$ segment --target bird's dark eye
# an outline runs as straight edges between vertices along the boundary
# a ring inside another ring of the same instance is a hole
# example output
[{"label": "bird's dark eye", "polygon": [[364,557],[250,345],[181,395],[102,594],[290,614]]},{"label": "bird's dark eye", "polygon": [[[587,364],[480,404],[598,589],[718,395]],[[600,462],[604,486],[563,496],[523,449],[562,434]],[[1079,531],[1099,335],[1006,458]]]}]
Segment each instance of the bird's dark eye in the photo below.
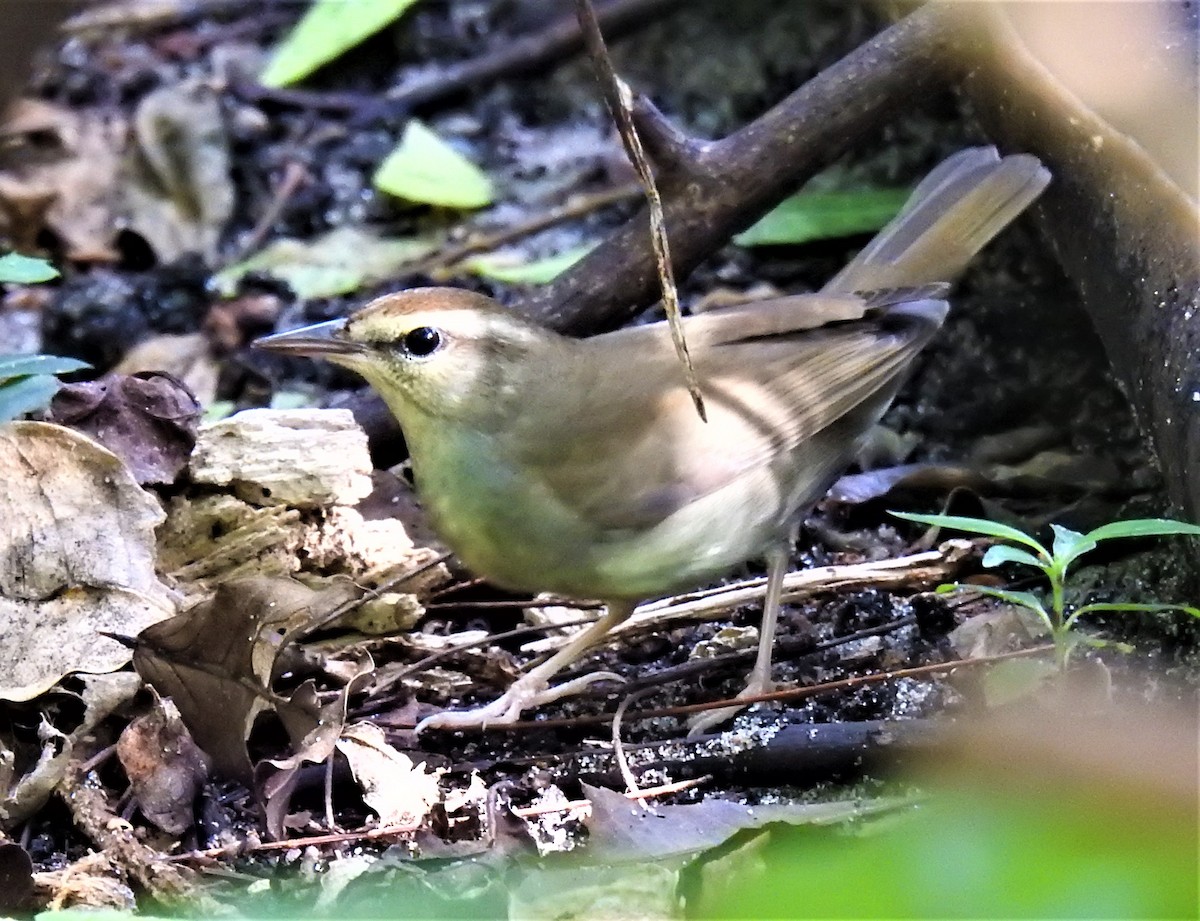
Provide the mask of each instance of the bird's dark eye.
[{"label": "bird's dark eye", "polygon": [[414,357],[424,357],[430,355],[439,348],[443,341],[441,333],[437,329],[430,327],[417,327],[408,332],[404,337],[402,342],[405,352]]}]

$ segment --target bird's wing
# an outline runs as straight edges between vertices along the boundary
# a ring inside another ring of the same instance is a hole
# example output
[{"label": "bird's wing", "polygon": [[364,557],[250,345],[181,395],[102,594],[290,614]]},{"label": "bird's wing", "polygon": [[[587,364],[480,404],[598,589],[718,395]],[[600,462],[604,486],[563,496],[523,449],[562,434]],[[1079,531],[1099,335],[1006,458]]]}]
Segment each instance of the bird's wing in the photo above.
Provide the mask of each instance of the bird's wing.
[{"label": "bird's wing", "polygon": [[[795,296],[716,311],[684,321],[709,419],[701,422],[688,394],[667,331],[660,323],[581,341],[569,383],[544,381],[544,411],[518,443],[521,466],[538,476],[563,505],[604,530],[649,529],[679,509],[753,471],[769,470],[790,495],[808,472],[796,465],[812,464],[811,453],[795,450],[889,386],[941,323],[947,306],[941,300],[905,300],[904,294],[890,294],[876,302],[853,297]],[[541,437],[552,425],[576,432],[573,440]],[[829,445],[840,457],[850,445]]]},{"label": "bird's wing", "polygon": [[[564,504],[603,527],[647,528],[697,498],[764,466],[793,490],[803,491],[806,472],[820,467],[811,489],[818,490],[840,463],[848,442],[885,409],[902,369],[942,322],[947,305],[939,299],[944,290],[884,291],[862,299],[834,293],[953,281],[973,255],[1037,197],[1051,177],[1036,158],[1023,155],[1000,157],[994,148],[970,148],[947,159],[919,184],[901,212],[819,295],[780,298],[707,313],[684,321],[711,421],[702,424],[680,383],[681,374],[665,325],[619,331],[582,343],[571,383],[546,401],[547,410],[531,426],[527,462]],[[581,434],[571,445],[537,446],[537,426],[555,418]]]}]

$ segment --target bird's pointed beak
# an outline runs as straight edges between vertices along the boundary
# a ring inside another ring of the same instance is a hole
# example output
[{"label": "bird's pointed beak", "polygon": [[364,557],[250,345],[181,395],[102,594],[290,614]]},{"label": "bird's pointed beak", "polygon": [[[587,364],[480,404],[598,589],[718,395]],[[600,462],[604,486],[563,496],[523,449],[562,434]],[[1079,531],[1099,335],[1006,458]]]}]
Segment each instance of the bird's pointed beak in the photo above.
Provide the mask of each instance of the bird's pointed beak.
[{"label": "bird's pointed beak", "polygon": [[345,319],[336,319],[261,338],[253,342],[253,347],[282,354],[306,356],[335,360],[364,354],[366,349],[363,344],[349,340],[345,335]]}]

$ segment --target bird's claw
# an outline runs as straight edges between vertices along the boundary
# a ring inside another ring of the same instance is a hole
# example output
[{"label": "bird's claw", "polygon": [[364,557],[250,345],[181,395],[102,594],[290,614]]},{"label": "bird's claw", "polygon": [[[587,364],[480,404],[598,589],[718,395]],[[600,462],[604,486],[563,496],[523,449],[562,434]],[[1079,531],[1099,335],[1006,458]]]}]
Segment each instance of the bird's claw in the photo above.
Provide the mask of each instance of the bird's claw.
[{"label": "bird's claw", "polygon": [[[688,720],[688,738],[693,739],[707,732],[730,719],[746,707],[745,703],[702,712]],[[761,680],[753,675],[741,692],[736,697],[737,701],[772,692],[778,686],[771,680]]]},{"label": "bird's claw", "polygon": [[499,699],[480,707],[463,711],[444,711],[421,720],[414,728],[418,735],[426,729],[460,730],[467,729],[485,729],[491,726],[505,726],[517,722],[523,712],[558,700],[576,693],[598,680],[623,681],[621,677],[611,672],[595,672],[552,687],[543,680],[527,675],[516,682]]}]

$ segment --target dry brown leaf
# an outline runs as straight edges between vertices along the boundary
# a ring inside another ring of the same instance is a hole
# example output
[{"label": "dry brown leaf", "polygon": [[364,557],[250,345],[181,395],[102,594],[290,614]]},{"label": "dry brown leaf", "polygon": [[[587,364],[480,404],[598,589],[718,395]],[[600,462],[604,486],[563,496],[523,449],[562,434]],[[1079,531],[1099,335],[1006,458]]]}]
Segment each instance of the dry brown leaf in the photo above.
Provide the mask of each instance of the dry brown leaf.
[{"label": "dry brown leaf", "polygon": [[134,719],[121,734],[117,746],[117,754],[130,782],[134,800],[147,820],[169,834],[180,835],[195,824],[194,807],[196,797],[209,772],[209,760],[196,745],[173,702],[155,695],[150,711]]},{"label": "dry brown leaf", "polygon": [[[310,680],[301,685],[290,698],[288,709],[280,711],[292,742],[293,756],[282,759],[266,759],[255,767],[254,779],[264,811],[268,833],[275,840],[281,839],[290,825],[298,824],[290,813],[292,796],[296,789],[304,764],[322,764],[332,756],[345,724],[349,696],[363,687],[374,671],[374,663],[369,654],[364,653],[353,662],[350,676],[334,699],[324,706],[320,706],[314,683]],[[313,714],[306,726],[303,721],[294,717],[299,714]]]},{"label": "dry brown leaf", "polygon": [[51,420],[89,435],[123,459],[140,484],[168,484],[173,483],[187,463],[195,442],[201,409],[199,403],[178,380],[163,372],[147,372],[134,375],[110,374],[93,381],[62,385],[51,402],[49,414]]},{"label": "dry brown leaf", "polygon": [[116,194],[120,160],[127,141],[127,125],[115,115],[92,112],[77,113],[42,105],[37,122],[28,126],[27,133],[41,136],[52,134],[58,142],[50,149],[43,143],[23,143],[19,135],[11,135],[0,159],[0,214],[6,218],[8,234],[18,240],[33,240],[44,227],[50,227],[66,244],[67,259],[82,262],[113,261],[118,257],[111,243],[118,229]]},{"label": "dry brown leaf", "polygon": [[36,814],[62,784],[79,742],[93,740],[96,727],[132,699],[143,688],[139,677],[127,671],[101,675],[80,675],[84,688],[79,697],[83,707],[81,723],[68,733],[60,732],[44,720],[38,734],[41,747],[35,762],[24,766],[22,777],[15,777],[15,760],[6,760],[5,746],[0,740],[0,761],[10,764],[10,771],[0,770],[0,827],[12,827]]},{"label": "dry brown leaf", "polygon": [[174,613],[175,597],[158,579],[155,570],[155,528],[165,517],[155,498],[142,490],[120,459],[82,434],[45,422],[15,422],[0,428],[0,518],[6,525],[0,532],[0,623],[5,623],[5,642],[0,644],[0,700],[30,700],[54,685],[62,676],[74,672],[110,672],[128,663],[131,653],[123,644],[100,635],[100,631],[131,636]]},{"label": "dry brown leaf", "polygon": [[229,143],[215,90],[206,82],[197,78],[159,88],[141,99],[134,116],[134,147],[126,164],[125,204],[130,225],[151,244],[161,261],[170,262],[188,252],[199,252],[210,262],[216,261],[218,241],[233,210],[234,195],[230,172]]},{"label": "dry brown leaf", "polygon": [[148,629],[140,636],[133,662],[139,673],[160,695],[172,698],[200,748],[212,758],[214,771],[226,776],[249,778],[252,768],[245,742],[258,714],[271,707],[285,719],[293,716],[288,702],[270,691],[279,653],[318,616],[334,608],[357,591],[348,583],[336,583],[321,593],[288,579],[253,578],[223,584],[212,598],[196,604],[178,616]]}]

